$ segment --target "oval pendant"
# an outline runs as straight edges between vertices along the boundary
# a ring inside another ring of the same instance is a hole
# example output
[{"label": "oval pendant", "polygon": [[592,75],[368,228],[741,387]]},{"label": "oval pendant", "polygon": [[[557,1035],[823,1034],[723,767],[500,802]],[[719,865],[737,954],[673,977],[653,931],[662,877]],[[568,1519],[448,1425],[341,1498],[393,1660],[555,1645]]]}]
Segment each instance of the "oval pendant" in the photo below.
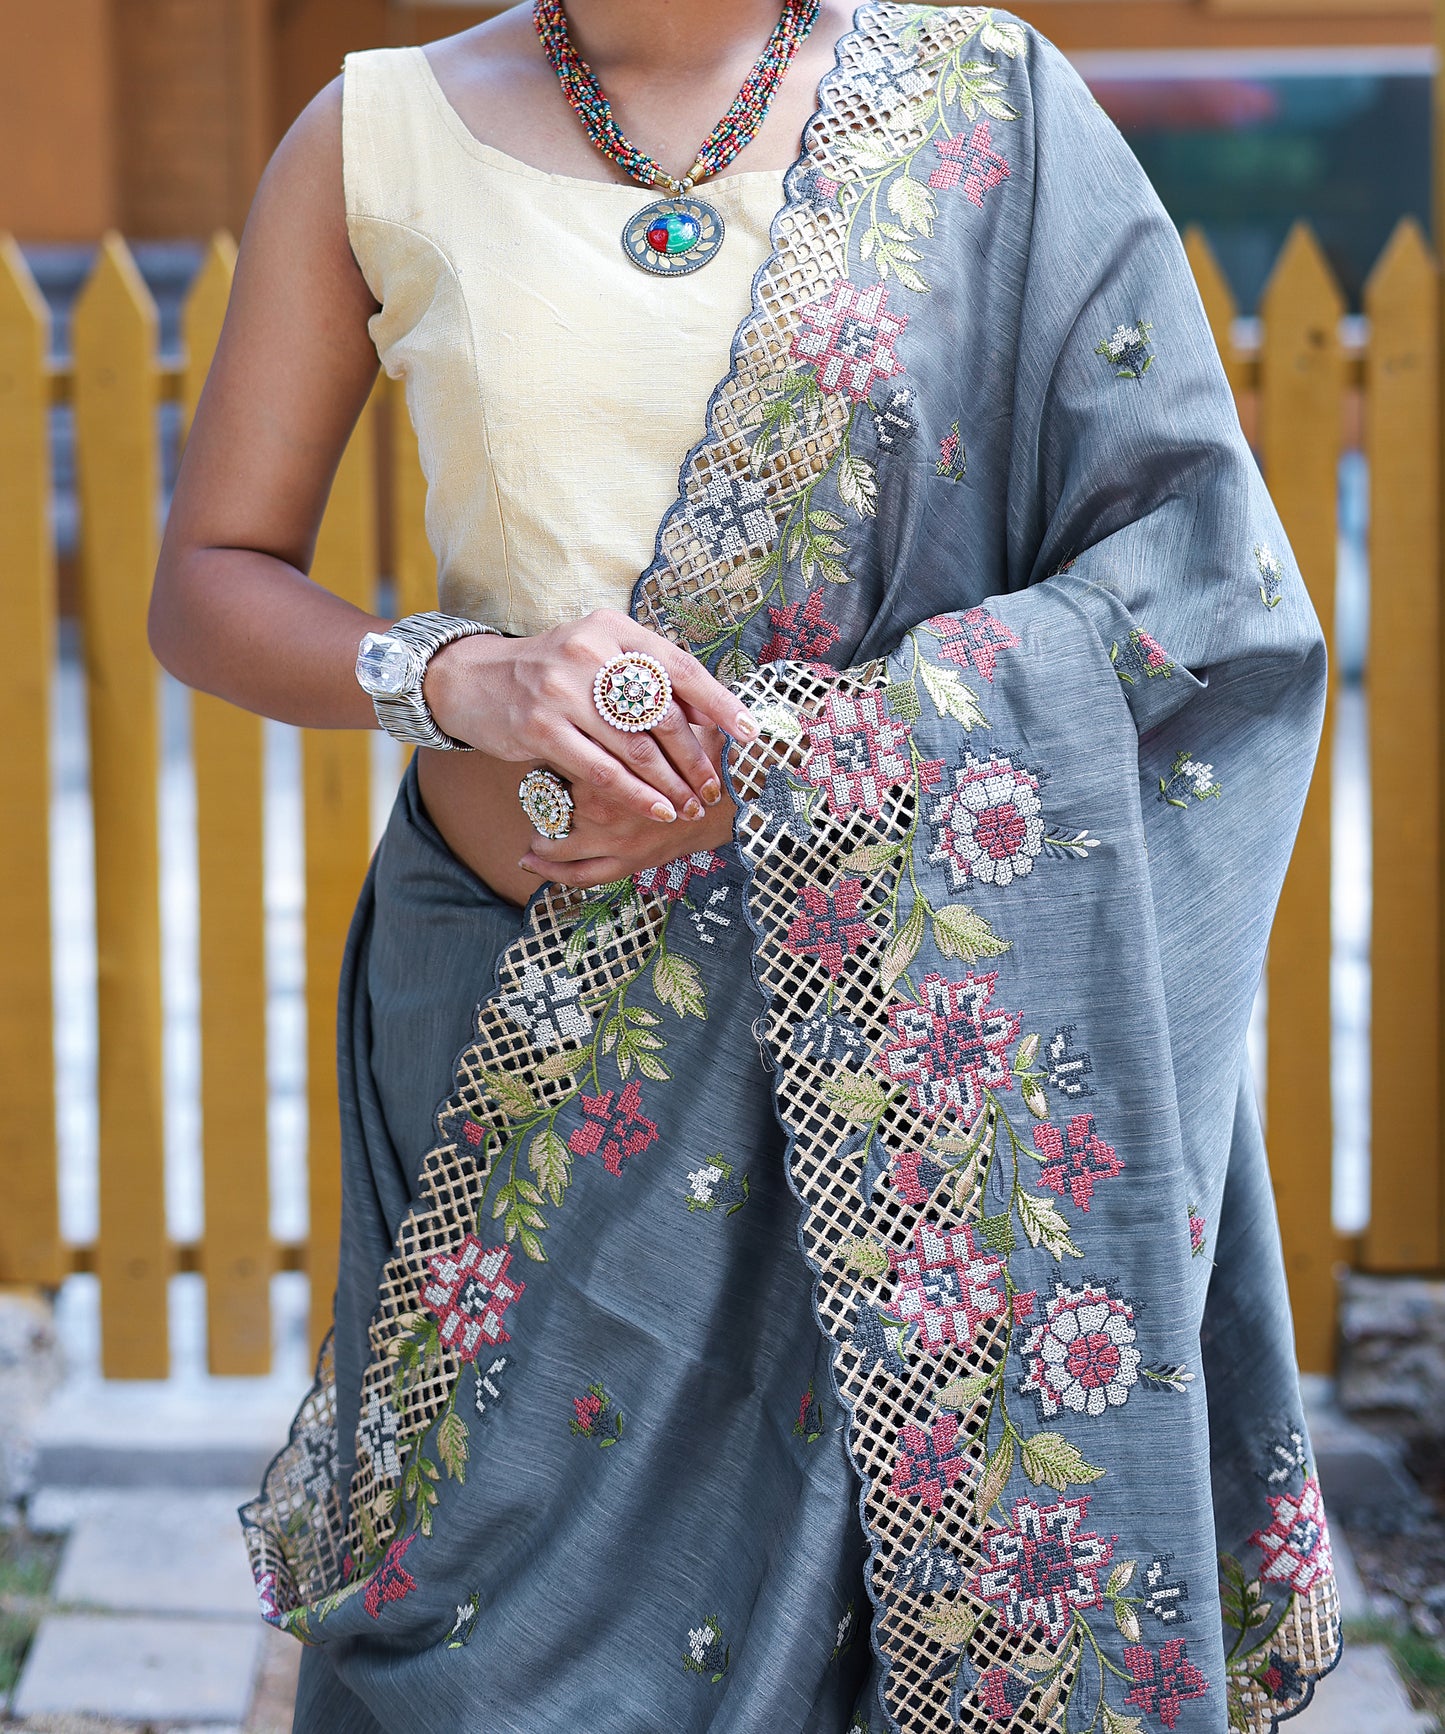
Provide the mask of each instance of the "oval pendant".
[{"label": "oval pendant", "polygon": [[624,252],[642,269],[665,276],[685,274],[700,268],[716,255],[725,233],[723,219],[710,204],[690,198],[671,198],[648,204],[630,219],[621,235]]}]

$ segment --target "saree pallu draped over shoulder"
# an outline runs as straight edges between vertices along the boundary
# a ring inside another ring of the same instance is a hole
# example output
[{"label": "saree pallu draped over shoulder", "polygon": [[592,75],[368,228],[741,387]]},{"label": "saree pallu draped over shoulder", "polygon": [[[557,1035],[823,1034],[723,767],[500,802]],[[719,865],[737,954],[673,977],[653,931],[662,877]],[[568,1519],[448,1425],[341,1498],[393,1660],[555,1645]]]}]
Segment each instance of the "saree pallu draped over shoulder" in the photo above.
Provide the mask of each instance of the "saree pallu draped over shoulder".
[{"label": "saree pallu draped over shoulder", "polygon": [[[739,810],[734,845],[586,893],[546,886],[499,939],[424,1157],[361,1255],[370,1333],[338,1326],[292,1435],[244,1518],[266,1617],[321,1649],[375,1719],[346,1727],[596,1729],[856,1730],[1267,1731],[1304,1706],[1341,1644],[1328,1532],[1300,1399],[1280,1245],[1245,1043],[1250,1010],[1318,744],[1326,688],[1323,636],[1239,423],[1179,239],[1132,155],[1064,58],[1026,24],[989,9],[864,4],[837,47],[724,380],[632,601],[636,618],[689,647],[745,696],[763,732],[726,761]],[[698,1537],[829,1478],[845,1490],[866,1602],[832,1605],[847,1540],[767,1581],[769,1538],[666,1562],[693,1591],[666,1631],[628,1628],[625,1607],[651,1572],[650,1501],[691,1482]],[[797,1289],[733,1265],[683,1369],[682,1236],[758,1224],[775,1147]],[[514,1716],[483,1658],[508,1642],[508,1583],[558,1548],[550,1602],[595,1609],[596,1644],[565,1655],[539,1627],[531,1715]],[[702,1402],[721,1381],[716,1460],[701,1433],[647,1437],[653,1404]],[[574,1360],[581,1372],[552,1441],[527,1394]],[[810,1603],[833,1612],[810,1637],[783,1616]],[[761,1414],[777,1389],[794,1393],[781,1424]]]}]

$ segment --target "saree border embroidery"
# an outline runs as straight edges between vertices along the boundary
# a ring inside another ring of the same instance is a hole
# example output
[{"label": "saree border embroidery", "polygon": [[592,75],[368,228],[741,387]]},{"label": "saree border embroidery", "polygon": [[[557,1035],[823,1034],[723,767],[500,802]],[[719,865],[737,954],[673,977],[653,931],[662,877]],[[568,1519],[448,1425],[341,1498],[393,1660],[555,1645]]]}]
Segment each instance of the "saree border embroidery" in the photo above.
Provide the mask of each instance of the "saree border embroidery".
[{"label": "saree border embroidery", "polygon": [[[728,756],[753,953],[818,1325],[827,1337],[868,1541],[873,1642],[892,1725],[908,1734],[993,1726],[1138,1734],[1140,1712],[1170,1727],[1188,1699],[1227,1690],[1230,1729],[1262,1734],[1303,1706],[1338,1653],[1338,1600],[1327,1558],[1283,1597],[1225,1563],[1225,1607],[1239,1628],[1226,1682],[1206,1682],[1172,1623],[1189,1592],[1165,1557],[1126,1561],[1088,1522],[1089,1484],[1105,1473],[1048,1423],[1063,1408],[1124,1403],[1134,1387],[1178,1395],[1193,1371],[1145,1361],[1130,1301],[1095,1282],[1059,1280],[1050,1299],[1014,1283],[1008,1259],[1019,1246],[1064,1261],[1083,1256],[1059,1204],[1020,1183],[1027,1159],[1039,1185],[1085,1214],[1096,1186],[1117,1183],[1122,1161],[1077,1099],[1093,1066],[1074,1025],[1026,1033],[985,964],[1013,944],[968,906],[901,895],[915,836],[963,893],[973,879],[1089,860],[1099,841],[1084,829],[1044,825],[1040,769],[1002,746],[967,746],[984,712],[965,674],[988,681],[1017,639],[983,608],[915,629],[907,679],[877,660],[842,672],[821,661],[840,636],[823,611],[827,585],[848,583],[846,528],[876,510],[877,475],[851,436],[870,413],[880,449],[917,431],[916,401],[894,346],[910,318],[888,299],[894,283],[922,295],[940,195],[984,209],[1009,195],[1003,130],[1015,117],[1000,66],[1024,52],[1023,29],[990,9],[862,5],[825,80],[733,353],[631,606],[636,619],[692,649],[745,697],[764,732]],[[694,856],[588,893],[547,885],[533,897],[462,1051],[373,1313],[347,1512],[336,1484],[334,1369],[328,1344],[295,1429],[242,1518],[266,1617],[304,1639],[356,1594],[373,1618],[411,1585],[400,1553],[431,1530],[443,1486],[466,1479],[475,1430],[496,1404],[505,1348],[577,1162],[595,1159],[621,1185],[658,1136],[647,1087],[666,1081],[668,1020],[707,1017],[704,974],[667,939],[686,914],[704,944],[732,920],[721,884],[694,905],[683,894],[722,863]],[[1099,1313],[1115,1369],[1088,1397],[1051,1378],[1052,1326],[1085,1305]],[[977,848],[966,809],[971,787],[1006,784],[1016,835],[1007,850]],[[975,1031],[975,1058],[942,1074],[917,1059],[917,1028],[953,1018]],[[1181,753],[1158,798],[1184,808],[1221,793],[1205,766]],[[731,1655],[711,1614],[687,1634],[684,1664],[718,1682]],[[1142,632],[1112,653],[1127,685],[1171,674],[1167,654]],[[1003,1378],[1013,1333],[1028,1328],[1020,1398],[1038,1407],[1037,1431],[1008,1417]],[[1016,1561],[1035,1542],[1067,1558],[1074,1588],[1025,1586]],[[951,762],[922,758],[911,732],[927,703],[968,749]],[[1137,388],[1153,359],[1142,318],[1135,349],[1097,352]],[[1125,1641],[1126,1675],[1109,1662],[1085,1615],[1100,1610]],[[956,421],[935,473],[961,481],[965,459]],[[1035,1125],[1025,1145],[1002,1100],[1014,1088]],[[995,1167],[1012,1173],[1006,1209],[984,1208]],[[761,668],[743,648],[744,631],[772,628]],[[1144,1642],[1141,1612],[1165,1627],[1163,1642]],[[941,1302],[940,1271],[958,1279],[955,1304]],[[1017,1469],[1034,1490],[1003,1501]],[[582,1116],[566,1137],[556,1127],[564,1107]],[[909,972],[935,953],[950,971]],[[807,595],[783,585],[795,566]]]}]

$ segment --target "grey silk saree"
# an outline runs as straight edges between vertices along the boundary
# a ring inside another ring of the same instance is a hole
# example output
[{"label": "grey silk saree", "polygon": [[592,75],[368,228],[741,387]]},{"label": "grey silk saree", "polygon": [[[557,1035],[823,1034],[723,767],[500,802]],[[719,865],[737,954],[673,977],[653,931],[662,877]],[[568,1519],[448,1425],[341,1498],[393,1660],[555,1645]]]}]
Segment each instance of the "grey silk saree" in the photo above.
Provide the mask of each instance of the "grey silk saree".
[{"label": "grey silk saree", "polygon": [[306,1641],[297,1729],[759,1734],[1010,1729],[1263,1733],[1302,1707],[1339,1654],[1339,1616],[1324,1512],[1299,1397],[1281,1252],[1245,1041],[1249,1013],[1318,742],[1326,682],[1322,634],[1238,421],[1177,235],[1124,143],[1058,52],[1007,13],[867,4],[837,48],[724,379],[632,601],[636,618],[688,645],[747,698],[763,733],[727,756],[739,813],[734,843],[584,894],[547,886],[517,912],[449,855],[407,774],[357,907],[340,985],[344,1219],[335,1327],[291,1437],[243,1517],[266,1617]]}]

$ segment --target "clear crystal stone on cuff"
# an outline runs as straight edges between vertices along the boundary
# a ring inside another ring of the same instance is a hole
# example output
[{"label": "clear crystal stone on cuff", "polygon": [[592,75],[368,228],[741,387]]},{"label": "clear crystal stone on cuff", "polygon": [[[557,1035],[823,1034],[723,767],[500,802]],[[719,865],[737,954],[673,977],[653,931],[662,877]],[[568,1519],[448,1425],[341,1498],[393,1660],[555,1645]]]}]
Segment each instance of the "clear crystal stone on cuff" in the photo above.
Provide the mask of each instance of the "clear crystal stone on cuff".
[{"label": "clear crystal stone on cuff", "polygon": [[413,654],[409,647],[391,635],[368,632],[362,639],[358,652],[356,670],[358,678],[369,690],[393,695],[402,691],[411,683],[414,667]]}]

